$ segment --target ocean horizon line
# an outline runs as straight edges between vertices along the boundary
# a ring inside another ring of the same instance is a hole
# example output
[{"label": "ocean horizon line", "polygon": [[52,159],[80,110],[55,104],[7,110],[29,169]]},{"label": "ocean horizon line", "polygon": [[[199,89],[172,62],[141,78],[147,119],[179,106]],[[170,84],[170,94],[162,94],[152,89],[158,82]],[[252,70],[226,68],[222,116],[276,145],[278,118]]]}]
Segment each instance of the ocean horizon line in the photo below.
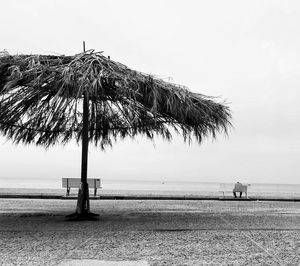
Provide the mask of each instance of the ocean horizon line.
[{"label": "ocean horizon line", "polygon": [[[160,179],[148,179],[126,178],[103,178],[95,176],[90,176],[87,178],[100,178],[102,183],[103,182],[115,182],[119,183],[126,182],[141,183],[139,182],[146,183],[159,183],[163,184],[170,183],[190,183],[213,184],[233,184],[237,182],[237,179],[230,181],[226,180],[226,181],[219,180],[221,181],[210,181],[204,180],[206,181],[191,179],[180,180]],[[6,181],[14,179],[14,180],[33,181],[33,180],[40,181],[46,180],[57,181],[61,182],[62,178],[63,177],[1,177],[0,175],[0,181],[2,180]],[[242,180],[238,181],[244,184],[263,185],[300,185],[300,183],[294,183],[264,182],[260,182],[254,181],[254,182]],[[74,176],[70,175],[65,177],[74,178],[81,178],[78,176]]]}]

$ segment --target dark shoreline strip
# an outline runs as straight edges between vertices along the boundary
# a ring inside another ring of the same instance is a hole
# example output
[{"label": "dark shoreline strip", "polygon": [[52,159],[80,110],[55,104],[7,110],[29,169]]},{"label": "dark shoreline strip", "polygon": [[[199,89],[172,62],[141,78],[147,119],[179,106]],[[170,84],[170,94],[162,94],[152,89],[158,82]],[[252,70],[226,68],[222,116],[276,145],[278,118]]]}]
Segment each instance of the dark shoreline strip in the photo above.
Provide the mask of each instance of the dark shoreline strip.
[{"label": "dark shoreline strip", "polygon": [[[206,200],[229,201],[272,201],[295,202],[300,202],[300,198],[287,198],[263,197],[247,198],[249,199],[243,198],[229,198],[206,196],[165,196],[159,195],[155,196],[149,195],[150,196],[144,195],[102,195],[94,197],[92,196],[89,198],[92,200]],[[59,195],[41,194],[0,194],[0,198],[12,198],[17,199],[15,198],[26,199],[51,199],[72,200],[76,200],[78,196],[70,196],[68,197]]]}]

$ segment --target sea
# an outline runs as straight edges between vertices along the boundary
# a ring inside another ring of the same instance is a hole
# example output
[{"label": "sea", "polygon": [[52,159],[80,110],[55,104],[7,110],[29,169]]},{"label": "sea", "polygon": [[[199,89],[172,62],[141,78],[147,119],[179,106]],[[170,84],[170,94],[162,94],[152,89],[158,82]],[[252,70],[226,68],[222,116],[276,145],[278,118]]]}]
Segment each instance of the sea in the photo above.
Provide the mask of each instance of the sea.
[{"label": "sea", "polygon": [[[210,195],[218,195],[222,189],[229,193],[231,192],[234,186],[234,183],[214,182],[181,181],[161,181],[139,180],[116,179],[112,180],[106,179],[108,180],[101,180],[101,186],[103,190],[112,191],[135,191],[141,193],[150,191],[163,194]],[[25,189],[62,189],[62,182],[61,178],[6,178],[0,177],[0,189],[2,190],[6,188]],[[261,183],[250,183],[248,189],[249,195],[262,196],[270,196],[293,197],[300,198],[300,184],[283,184]]]}]

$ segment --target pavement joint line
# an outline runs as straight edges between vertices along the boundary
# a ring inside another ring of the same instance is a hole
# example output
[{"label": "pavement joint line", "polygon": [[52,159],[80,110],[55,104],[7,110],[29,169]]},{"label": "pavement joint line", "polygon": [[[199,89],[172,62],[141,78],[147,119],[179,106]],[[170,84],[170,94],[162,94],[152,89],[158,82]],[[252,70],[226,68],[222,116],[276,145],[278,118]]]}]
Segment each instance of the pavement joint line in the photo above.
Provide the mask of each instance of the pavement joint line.
[{"label": "pavement joint line", "polygon": [[[300,228],[295,229],[287,228],[289,229],[284,228],[280,229],[276,228],[269,228],[271,229],[265,228],[230,228],[232,229],[224,228],[176,228],[172,229],[164,228],[161,228],[157,229],[150,229],[148,230],[144,229],[128,230],[125,232],[171,232],[169,233],[176,232],[182,232],[187,231],[185,232],[196,231],[241,231],[245,232],[252,231],[278,231],[276,232],[285,231],[300,231]],[[51,233],[56,232],[60,233],[64,232],[68,233],[75,232],[79,232],[76,230],[64,230],[56,229],[58,230],[53,229],[45,230],[16,230],[4,229],[0,229],[0,232],[8,232],[13,233],[11,232],[17,233],[21,232],[42,233],[47,233],[47,232]],[[107,230],[104,232],[119,232],[115,230],[107,231]]]},{"label": "pavement joint line", "polygon": [[252,238],[248,235],[246,234],[236,226],[227,220],[223,217],[221,216],[220,218],[226,223],[229,225],[233,226],[235,228],[239,231],[247,238],[258,247],[262,250],[268,255],[277,263],[282,266],[284,266],[283,262],[275,255],[273,251],[271,253],[266,249],[258,243]]},{"label": "pavement joint line", "polygon": [[0,229],[0,232],[30,232],[35,233],[44,232],[42,233],[49,232],[60,232],[58,233],[64,232],[69,233],[74,232],[78,232],[78,230],[67,230],[59,229],[39,230],[31,230],[27,229],[29,230],[24,229],[20,230],[12,229],[14,230],[10,229]]},{"label": "pavement joint line", "polygon": [[[77,250],[84,245],[90,241],[94,236],[95,235],[92,235],[89,237],[84,241],[78,244],[73,247],[69,251],[63,252],[65,253],[61,255],[56,257],[55,259],[52,259],[51,266],[58,265],[64,261],[64,260],[68,259],[72,259],[71,255],[72,255],[73,252]],[[56,230],[52,230],[50,231],[54,231]],[[77,230],[76,232],[78,232]]]},{"label": "pavement joint line", "polygon": [[71,259],[72,252],[73,254],[74,252],[75,251],[84,246],[92,239],[95,237],[95,234],[91,234],[86,240],[82,242],[77,245],[76,245],[63,256],[65,257],[60,260],[67,259]]},{"label": "pavement joint line", "polygon": [[230,229],[226,228],[222,229],[218,228],[179,228],[169,229],[164,228],[160,229],[144,230],[136,230],[139,231],[146,231],[165,232],[174,232],[181,231],[179,232],[186,231],[227,231],[300,231],[300,229],[279,229],[275,228],[271,229],[263,228],[236,228]]},{"label": "pavement joint line", "polygon": [[[220,219],[224,221],[224,222],[237,230],[247,238],[258,247],[261,249],[268,255],[277,263],[282,266],[284,266],[284,265],[281,261],[276,255],[272,254],[271,254],[253,239],[241,230],[236,226],[224,218],[221,213],[220,218]],[[200,201],[201,205],[205,205],[201,202]]]}]

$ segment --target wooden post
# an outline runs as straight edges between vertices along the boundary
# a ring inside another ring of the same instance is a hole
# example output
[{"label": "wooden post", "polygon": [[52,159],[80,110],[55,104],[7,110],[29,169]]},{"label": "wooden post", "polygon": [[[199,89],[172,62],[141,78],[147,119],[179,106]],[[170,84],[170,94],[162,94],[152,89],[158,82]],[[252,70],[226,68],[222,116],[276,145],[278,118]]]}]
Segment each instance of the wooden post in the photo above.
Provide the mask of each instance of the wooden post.
[{"label": "wooden post", "polygon": [[[85,90],[83,94],[83,113],[82,144],[82,149],[81,172],[81,180],[80,187],[78,193],[78,198],[77,203],[76,212],[67,216],[68,219],[73,220],[97,220],[98,214],[91,213],[90,211],[89,194],[89,190],[87,180],[88,156],[89,132],[89,93]],[[83,50],[85,53],[85,42],[83,42]]]},{"label": "wooden post", "polygon": [[[83,97],[83,118],[82,141],[82,149],[81,172],[81,181],[80,188],[78,194],[78,199],[76,211],[79,215],[86,214],[90,211],[89,208],[89,190],[87,180],[88,155],[89,133],[89,96],[87,91],[85,91]],[[85,53],[85,42],[83,42],[83,50]]]},{"label": "wooden post", "polygon": [[88,147],[89,141],[88,136],[89,112],[89,97],[87,92],[84,93],[83,106],[83,120],[82,139],[82,156],[81,175],[81,182],[83,183],[87,183],[87,173],[88,153]]},{"label": "wooden post", "polygon": [[[83,107],[83,120],[82,139],[82,156],[81,175],[81,182],[83,183],[87,183],[87,172],[88,152],[88,142],[89,142],[88,138],[88,134],[89,114],[89,96],[87,91],[84,92]],[[83,40],[83,50],[85,53],[85,43]]]},{"label": "wooden post", "polygon": [[86,52],[85,45],[85,41],[83,41],[83,52]]}]

